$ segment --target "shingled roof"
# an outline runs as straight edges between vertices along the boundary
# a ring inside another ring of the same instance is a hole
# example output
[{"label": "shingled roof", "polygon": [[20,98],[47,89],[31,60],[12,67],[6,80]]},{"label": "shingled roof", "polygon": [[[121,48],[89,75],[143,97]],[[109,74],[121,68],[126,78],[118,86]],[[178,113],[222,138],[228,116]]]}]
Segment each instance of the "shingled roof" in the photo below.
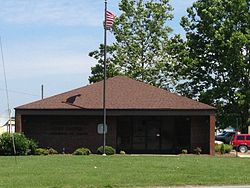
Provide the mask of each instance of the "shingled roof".
[{"label": "shingled roof", "polygon": [[[198,102],[194,100],[171,93],[167,91],[144,83],[139,81],[134,80],[124,76],[117,76],[112,78],[107,79],[107,86],[106,105],[107,109],[111,109],[115,110],[122,109],[142,109],[157,110],[155,109],[164,110],[214,110],[215,108],[206,104]],[[94,109],[102,109],[103,103],[102,104],[103,88],[103,81],[101,81],[96,83],[83,87],[76,89],[57,95],[24,105],[18,107],[15,109]]]}]

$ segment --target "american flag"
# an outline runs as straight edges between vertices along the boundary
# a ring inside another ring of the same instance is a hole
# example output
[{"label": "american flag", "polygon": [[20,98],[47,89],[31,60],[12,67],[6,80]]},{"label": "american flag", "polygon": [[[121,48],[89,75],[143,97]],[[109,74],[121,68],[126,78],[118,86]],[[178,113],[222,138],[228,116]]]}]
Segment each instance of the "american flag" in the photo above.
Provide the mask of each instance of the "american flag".
[{"label": "american flag", "polygon": [[113,24],[115,19],[115,15],[111,12],[110,11],[106,11],[106,29],[107,29],[111,28]]}]

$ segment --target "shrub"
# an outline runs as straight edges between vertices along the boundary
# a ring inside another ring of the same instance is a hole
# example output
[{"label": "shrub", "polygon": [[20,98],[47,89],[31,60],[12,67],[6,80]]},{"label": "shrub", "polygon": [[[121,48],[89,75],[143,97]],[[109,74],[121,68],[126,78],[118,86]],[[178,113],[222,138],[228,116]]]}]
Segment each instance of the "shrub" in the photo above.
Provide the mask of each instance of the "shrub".
[{"label": "shrub", "polygon": [[126,152],[121,150],[120,153],[121,155],[125,155],[126,153]]},{"label": "shrub", "polygon": [[30,138],[28,142],[29,144],[28,155],[35,155],[36,149],[38,148],[38,144],[35,140],[31,139]]},{"label": "shrub", "polygon": [[13,142],[13,136],[14,138],[15,147],[16,151],[16,155],[26,155],[36,148],[36,145],[34,141],[33,140],[29,140],[24,134],[16,133],[5,133],[0,136],[0,155],[14,155]]},{"label": "shrub", "polygon": [[202,151],[203,150],[199,147],[196,147],[194,150],[195,154],[200,155]]},{"label": "shrub", "polygon": [[[107,155],[111,155],[115,154],[115,149],[113,147],[109,146],[105,146],[105,154]],[[97,153],[99,154],[103,154],[103,146],[101,146],[97,149]]]},{"label": "shrub", "polygon": [[1,135],[0,140],[0,154],[3,155],[12,155],[14,154],[13,147],[12,139],[10,134],[6,133],[5,133]]},{"label": "shrub", "polygon": [[225,144],[224,146],[225,150],[225,153],[230,153],[232,150],[232,145]]},{"label": "shrub", "polygon": [[219,153],[221,150],[221,145],[223,144],[215,144],[215,152]]},{"label": "shrub", "polygon": [[48,155],[49,153],[48,149],[41,148],[37,148],[35,151],[35,154],[38,155]]},{"label": "shrub", "polygon": [[221,154],[230,153],[232,149],[232,146],[227,144],[215,144],[215,152],[220,152]]},{"label": "shrub", "polygon": [[49,155],[58,154],[58,153],[55,149],[51,148],[47,149],[48,151],[48,153]]},{"label": "shrub", "polygon": [[220,150],[221,154],[225,154],[225,145],[223,144],[221,144],[221,149]]},{"label": "shrub", "polygon": [[76,149],[73,153],[73,155],[90,155],[91,153],[91,151],[87,148],[80,148]]},{"label": "shrub", "polygon": [[183,154],[188,154],[188,150],[186,149],[182,149],[181,152]]},{"label": "shrub", "polygon": [[49,155],[58,154],[58,153],[55,149],[51,148],[38,148],[35,150],[35,154],[38,155]]}]

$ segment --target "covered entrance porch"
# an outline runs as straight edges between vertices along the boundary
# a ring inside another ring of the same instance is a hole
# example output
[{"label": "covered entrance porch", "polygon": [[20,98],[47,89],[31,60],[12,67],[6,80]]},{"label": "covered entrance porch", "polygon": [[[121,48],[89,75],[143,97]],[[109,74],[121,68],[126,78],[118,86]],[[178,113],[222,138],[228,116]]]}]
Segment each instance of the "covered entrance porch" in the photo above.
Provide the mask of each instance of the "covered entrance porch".
[{"label": "covered entrance porch", "polygon": [[191,150],[191,118],[187,116],[173,117],[175,116],[165,117],[142,117],[117,117],[117,150],[123,150],[129,153],[177,153],[184,149]]},{"label": "covered entrance porch", "polygon": [[127,153],[166,153],[171,154],[180,153],[182,149],[186,149],[190,153],[192,153],[194,148],[198,147],[202,148],[204,153],[209,153],[210,145],[210,116],[128,116],[126,117],[117,117],[117,135],[116,137],[117,143],[116,147],[118,152],[119,151],[123,150]]}]

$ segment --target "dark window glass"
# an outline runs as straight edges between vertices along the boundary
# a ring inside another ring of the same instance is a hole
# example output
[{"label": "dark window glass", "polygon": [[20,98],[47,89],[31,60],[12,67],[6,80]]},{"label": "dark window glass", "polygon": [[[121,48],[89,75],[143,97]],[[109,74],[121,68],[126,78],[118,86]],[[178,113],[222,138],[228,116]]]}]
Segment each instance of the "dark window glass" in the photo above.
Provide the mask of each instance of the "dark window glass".
[{"label": "dark window glass", "polygon": [[244,140],[244,136],[237,136],[237,140]]},{"label": "dark window glass", "polygon": [[246,140],[250,140],[250,136],[246,136]]}]

